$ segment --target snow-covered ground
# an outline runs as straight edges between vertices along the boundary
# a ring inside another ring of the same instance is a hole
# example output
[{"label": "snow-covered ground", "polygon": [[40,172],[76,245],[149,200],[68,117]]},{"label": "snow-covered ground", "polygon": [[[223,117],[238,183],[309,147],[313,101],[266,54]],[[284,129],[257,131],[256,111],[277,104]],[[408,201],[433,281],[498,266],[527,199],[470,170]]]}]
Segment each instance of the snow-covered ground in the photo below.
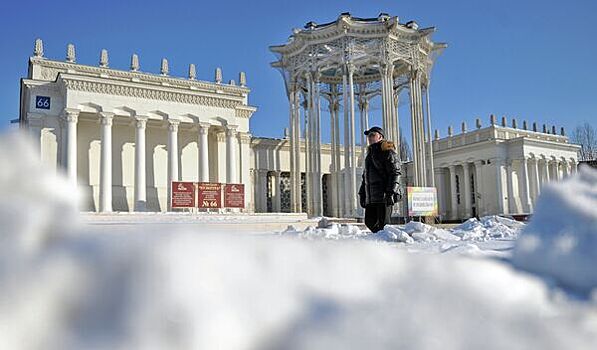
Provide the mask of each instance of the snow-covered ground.
[{"label": "snow-covered ground", "polygon": [[[0,138],[0,181],[0,344],[7,349],[444,349],[594,349],[597,342],[597,173],[585,171],[573,178],[543,189],[534,219],[526,226],[505,218],[489,217],[470,221],[451,229],[439,229],[418,223],[388,227],[375,235],[351,225],[338,226],[321,221],[317,227],[271,231],[253,235],[241,230],[213,232],[211,225],[178,225],[160,217],[149,224],[89,226],[77,212],[75,192],[66,181],[42,168],[27,143],[13,135]],[[263,225],[263,218],[243,217],[248,227]]]}]

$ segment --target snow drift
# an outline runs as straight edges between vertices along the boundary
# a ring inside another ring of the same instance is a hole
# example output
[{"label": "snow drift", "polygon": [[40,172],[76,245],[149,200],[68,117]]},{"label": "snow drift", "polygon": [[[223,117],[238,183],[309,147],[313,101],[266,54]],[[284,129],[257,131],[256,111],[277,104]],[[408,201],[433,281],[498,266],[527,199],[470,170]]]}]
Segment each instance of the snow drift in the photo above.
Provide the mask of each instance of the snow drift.
[{"label": "snow drift", "polygon": [[579,174],[556,184],[551,184],[544,186],[537,203],[535,213],[530,223],[523,231],[514,251],[513,260],[515,266],[528,271],[541,274],[553,278],[557,283],[582,293],[587,293],[597,287],[597,171],[586,167],[581,167]]}]

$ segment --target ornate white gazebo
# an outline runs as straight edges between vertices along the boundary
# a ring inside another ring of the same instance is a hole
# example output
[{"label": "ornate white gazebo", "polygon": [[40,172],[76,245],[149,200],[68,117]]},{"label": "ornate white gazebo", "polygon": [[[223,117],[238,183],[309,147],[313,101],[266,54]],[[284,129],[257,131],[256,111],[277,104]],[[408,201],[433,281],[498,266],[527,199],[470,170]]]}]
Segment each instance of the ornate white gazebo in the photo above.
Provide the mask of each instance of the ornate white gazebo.
[{"label": "ornate white gazebo", "polygon": [[[301,122],[301,107],[304,108],[304,123],[307,212],[312,215],[322,215],[322,184],[320,152],[321,148],[321,96],[329,102],[330,130],[332,149],[332,182],[327,195],[331,193],[335,216],[357,217],[357,168],[356,135],[361,135],[361,154],[365,154],[365,141],[361,131],[368,127],[368,111],[370,98],[381,95],[382,125],[390,140],[400,140],[400,130],[397,110],[399,93],[406,88],[410,93],[410,108],[412,137],[414,186],[434,186],[429,99],[430,74],[435,59],[447,44],[432,42],[430,37],[436,28],[419,29],[416,22],[400,23],[398,18],[382,13],[376,18],[358,18],[343,12],[336,21],[319,25],[313,22],[307,23],[304,29],[295,29],[286,44],[269,47],[280,58],[271,65],[283,73],[290,106],[291,211],[301,212],[301,170],[300,158]],[[344,167],[340,164],[341,154],[339,109],[341,100],[343,105]],[[356,102],[360,113],[360,128],[357,132],[355,115]]]}]

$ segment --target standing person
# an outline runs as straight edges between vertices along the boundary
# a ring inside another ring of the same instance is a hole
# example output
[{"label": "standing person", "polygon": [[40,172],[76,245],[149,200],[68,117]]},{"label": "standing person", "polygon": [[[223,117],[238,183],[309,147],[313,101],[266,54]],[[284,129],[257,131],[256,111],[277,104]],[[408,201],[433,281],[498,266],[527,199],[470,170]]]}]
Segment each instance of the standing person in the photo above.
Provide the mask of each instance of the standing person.
[{"label": "standing person", "polygon": [[373,233],[383,229],[385,225],[389,224],[393,205],[401,199],[401,193],[399,184],[400,168],[400,161],[396,151],[394,143],[384,138],[384,131],[379,127],[373,127],[363,133],[367,136],[368,145],[369,144],[363,172],[362,181],[359,191],[360,204],[365,210],[365,216],[364,220],[366,225]]}]

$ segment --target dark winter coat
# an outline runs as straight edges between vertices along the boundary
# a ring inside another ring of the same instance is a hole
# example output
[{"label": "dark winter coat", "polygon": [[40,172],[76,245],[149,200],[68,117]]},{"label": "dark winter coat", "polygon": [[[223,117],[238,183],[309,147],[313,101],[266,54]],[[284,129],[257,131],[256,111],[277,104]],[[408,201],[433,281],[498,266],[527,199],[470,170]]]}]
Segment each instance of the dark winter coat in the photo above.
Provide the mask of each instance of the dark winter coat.
[{"label": "dark winter coat", "polygon": [[362,180],[359,192],[361,206],[376,203],[388,203],[388,196],[392,196],[394,202],[400,200],[401,196],[399,183],[400,169],[400,161],[395,149],[394,142],[383,140],[369,146],[366,158]]}]

